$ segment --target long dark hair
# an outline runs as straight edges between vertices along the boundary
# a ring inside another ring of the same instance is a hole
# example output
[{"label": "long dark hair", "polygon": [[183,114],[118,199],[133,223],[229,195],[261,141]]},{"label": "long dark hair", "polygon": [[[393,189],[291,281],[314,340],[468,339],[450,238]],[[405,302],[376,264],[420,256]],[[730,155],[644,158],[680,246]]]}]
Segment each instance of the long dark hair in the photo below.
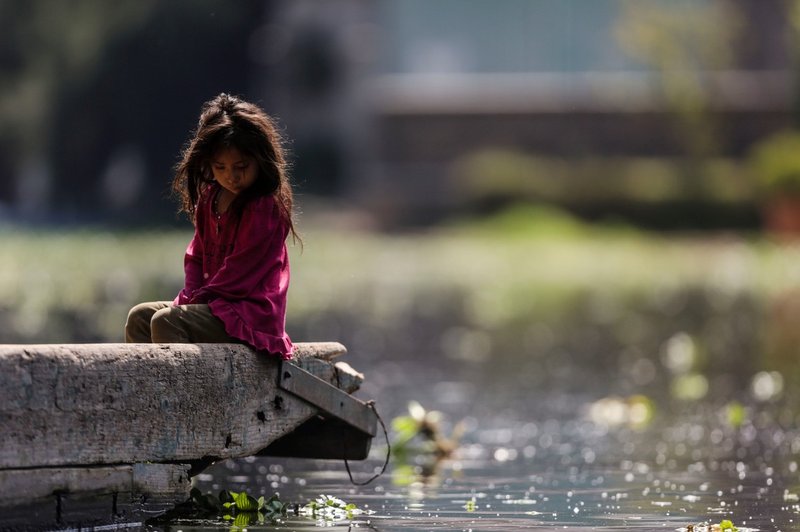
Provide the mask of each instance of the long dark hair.
[{"label": "long dark hair", "polygon": [[257,196],[274,195],[282,218],[289,228],[294,239],[300,239],[293,224],[293,197],[283,145],[283,140],[274,121],[260,107],[233,96],[222,93],[203,105],[198,125],[183,151],[180,162],[176,165],[172,188],[180,203],[180,212],[186,212],[194,223],[196,214],[195,209],[202,190],[214,180],[210,164],[212,156],[220,149],[234,147],[247,156],[253,157],[258,166],[259,175],[255,183],[248,189],[240,194],[232,206],[237,215],[248,200]]}]

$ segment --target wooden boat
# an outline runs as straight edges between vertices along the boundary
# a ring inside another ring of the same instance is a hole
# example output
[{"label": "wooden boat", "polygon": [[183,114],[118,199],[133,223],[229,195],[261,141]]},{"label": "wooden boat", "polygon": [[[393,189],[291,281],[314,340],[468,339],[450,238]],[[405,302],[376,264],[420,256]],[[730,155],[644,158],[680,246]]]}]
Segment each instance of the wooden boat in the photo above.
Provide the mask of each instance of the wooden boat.
[{"label": "wooden boat", "polygon": [[364,377],[345,363],[333,361],[347,350],[339,343],[299,343],[292,361],[259,355],[246,346],[234,344],[100,344],[0,345],[0,512],[21,504],[55,518],[55,523],[70,522],[68,512],[83,501],[108,505],[108,512],[121,516],[144,500],[166,504],[187,500],[191,476],[220,459],[257,455],[365,459],[376,431],[376,415],[373,407],[349,395],[358,389]]}]

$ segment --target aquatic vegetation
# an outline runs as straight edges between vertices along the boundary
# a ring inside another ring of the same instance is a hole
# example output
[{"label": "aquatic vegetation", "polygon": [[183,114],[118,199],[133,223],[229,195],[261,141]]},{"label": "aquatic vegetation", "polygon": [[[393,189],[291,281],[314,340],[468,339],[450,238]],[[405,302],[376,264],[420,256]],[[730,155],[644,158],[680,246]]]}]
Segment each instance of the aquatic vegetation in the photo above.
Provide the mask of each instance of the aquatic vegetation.
[{"label": "aquatic vegetation", "polygon": [[190,493],[190,500],[176,508],[176,512],[181,516],[200,517],[206,518],[217,517],[233,522],[234,526],[245,527],[254,523],[264,524],[267,520],[275,521],[286,517],[291,504],[281,502],[277,494],[267,499],[263,496],[256,499],[245,492],[235,492],[224,490],[217,496],[202,493],[195,487]]},{"label": "aquatic vegetation", "polygon": [[354,504],[346,502],[339,498],[324,494],[303,506],[281,501],[277,493],[268,498],[262,496],[257,499],[245,492],[235,492],[223,490],[216,496],[210,493],[204,494],[195,487],[190,493],[190,499],[152,522],[156,523],[179,519],[221,519],[227,522],[236,530],[256,524],[274,523],[283,521],[291,515],[311,518],[324,522],[349,520],[359,515],[372,513],[359,508]]},{"label": "aquatic vegetation", "polygon": [[395,417],[391,424],[396,436],[392,444],[393,456],[395,464],[392,474],[393,482],[397,485],[408,485],[420,481],[427,483],[436,479],[441,465],[452,456],[459,447],[459,442],[464,430],[464,422],[457,423],[448,437],[442,427],[442,412],[427,410],[414,400],[408,404],[409,415]]},{"label": "aquatic vegetation", "polygon": [[339,521],[352,519],[354,516],[368,513],[351,503],[347,503],[341,499],[328,495],[323,495],[310,502],[303,507],[299,509],[299,514],[323,521]]},{"label": "aquatic vegetation", "polygon": [[465,510],[470,513],[475,512],[477,508],[476,500],[473,496],[470,500],[468,500],[464,506]]},{"label": "aquatic vegetation", "polygon": [[724,532],[728,531],[733,532],[737,532],[738,530],[730,520],[722,520],[719,525],[719,528]]},{"label": "aquatic vegetation", "polygon": [[[441,425],[442,414],[437,411],[427,411],[417,401],[411,401],[408,406],[409,416],[400,416],[392,420],[392,427],[398,435],[393,445],[396,457],[406,457],[409,453],[416,454],[431,454],[440,458],[449,457],[456,450],[464,428],[462,423],[457,424],[449,437],[444,435]],[[418,446],[412,445],[417,440]]]},{"label": "aquatic vegetation", "polygon": [[717,523],[706,525],[689,525],[684,529],[680,529],[688,532],[738,532],[741,530],[735,526],[732,521],[726,519],[717,524]]},{"label": "aquatic vegetation", "polygon": [[266,520],[274,521],[287,516],[289,504],[281,502],[276,493],[268,499],[262,496],[256,499],[244,492],[227,492],[231,500],[223,503],[223,507],[234,512],[233,513],[223,515],[223,519],[236,522],[237,520],[263,523]]}]

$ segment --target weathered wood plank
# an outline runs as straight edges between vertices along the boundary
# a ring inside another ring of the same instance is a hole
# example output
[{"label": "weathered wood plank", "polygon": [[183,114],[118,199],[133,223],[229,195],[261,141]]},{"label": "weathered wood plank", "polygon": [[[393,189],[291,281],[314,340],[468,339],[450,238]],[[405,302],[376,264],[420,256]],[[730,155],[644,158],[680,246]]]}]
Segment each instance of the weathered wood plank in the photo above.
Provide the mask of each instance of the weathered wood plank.
[{"label": "weathered wood plank", "polygon": [[359,389],[364,379],[364,375],[355,370],[345,362],[339,361],[332,364],[323,360],[312,358],[300,358],[289,361],[293,364],[313,374],[324,381],[337,387],[349,393],[351,393]]},{"label": "weathered wood plank", "polygon": [[[204,457],[228,458],[255,454],[317,413],[315,407],[277,388],[279,359],[256,354],[245,346],[233,344],[59,344],[55,345],[0,345],[0,469],[28,467],[155,462],[185,462]],[[302,353],[331,353],[344,348],[314,348],[301,345],[296,363],[335,385],[338,381],[348,392],[357,389],[361,376],[355,372],[335,371],[330,364]]]},{"label": "weathered wood plank", "polygon": [[131,465],[84,467],[19,469],[5,469],[0,471],[0,507],[20,505],[35,500],[79,494],[83,497],[94,497],[106,495],[116,496],[115,502],[120,505],[129,504],[141,498],[156,493],[161,501],[175,503],[185,501],[191,488],[189,476],[189,466],[180,464],[133,464]]},{"label": "weathered wood plank", "polygon": [[295,359],[308,358],[315,358],[328,361],[347,353],[347,349],[343,344],[336,342],[299,342],[294,344],[294,353],[293,355]]},{"label": "weathered wood plank", "polygon": [[377,418],[374,412],[363,403],[336,387],[320,379],[313,374],[289,362],[282,362],[279,387],[287,391],[317,407],[324,412],[342,420],[349,425],[371,436],[376,435]]}]

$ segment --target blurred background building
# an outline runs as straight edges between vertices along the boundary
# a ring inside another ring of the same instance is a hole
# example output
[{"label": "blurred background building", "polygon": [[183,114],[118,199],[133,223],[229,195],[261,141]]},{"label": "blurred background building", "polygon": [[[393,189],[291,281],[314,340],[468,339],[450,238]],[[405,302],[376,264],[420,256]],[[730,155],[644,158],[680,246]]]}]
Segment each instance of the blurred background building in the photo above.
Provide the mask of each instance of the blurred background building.
[{"label": "blurred background building", "polygon": [[433,223],[453,215],[483,212],[517,201],[548,202],[589,218],[619,217],[643,225],[668,228],[748,228],[758,225],[758,187],[747,163],[752,147],[772,134],[794,126],[797,114],[795,3],[782,0],[379,0],[120,1],[1,0],[0,5],[0,217],[17,222],[167,224],[174,222],[174,205],[166,199],[171,170],[205,100],[224,90],[257,101],[283,123],[293,157],[293,174],[302,204],[362,210],[380,228]]}]

